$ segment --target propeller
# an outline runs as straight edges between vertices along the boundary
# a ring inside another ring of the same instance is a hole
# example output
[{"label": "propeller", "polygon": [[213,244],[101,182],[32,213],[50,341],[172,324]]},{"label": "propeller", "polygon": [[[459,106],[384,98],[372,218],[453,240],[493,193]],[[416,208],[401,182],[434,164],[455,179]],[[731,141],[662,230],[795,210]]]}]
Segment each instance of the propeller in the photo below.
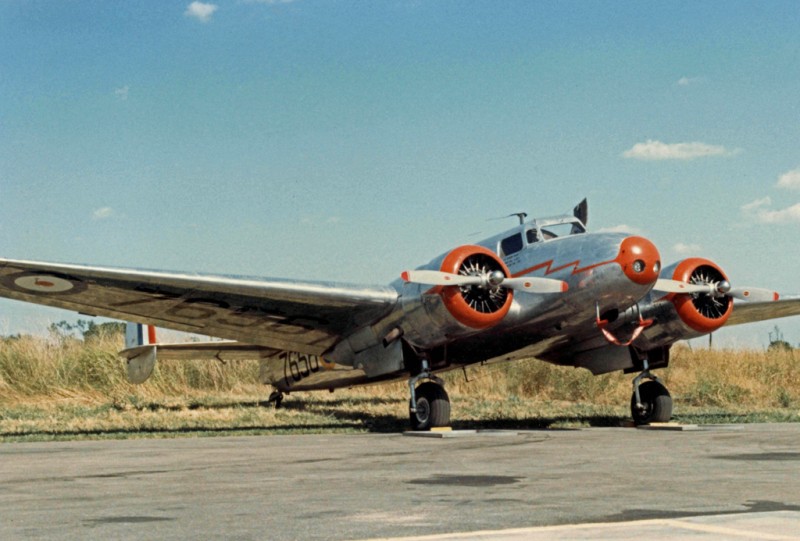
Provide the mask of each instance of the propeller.
[{"label": "propeller", "polygon": [[758,302],[769,302],[778,300],[779,296],[777,292],[763,288],[732,288],[730,283],[726,280],[701,284],[697,284],[668,279],[658,279],[653,288],[654,290],[667,293],[674,293],[693,294],[698,293],[710,295],[714,297],[729,296],[737,299]]},{"label": "propeller", "polygon": [[506,278],[502,271],[496,270],[487,274],[475,275],[463,275],[431,270],[414,270],[402,272],[401,277],[405,282],[437,286],[472,286],[495,287],[501,286],[505,288],[524,291],[532,293],[560,293],[568,290],[567,282],[553,279],[533,277]]}]

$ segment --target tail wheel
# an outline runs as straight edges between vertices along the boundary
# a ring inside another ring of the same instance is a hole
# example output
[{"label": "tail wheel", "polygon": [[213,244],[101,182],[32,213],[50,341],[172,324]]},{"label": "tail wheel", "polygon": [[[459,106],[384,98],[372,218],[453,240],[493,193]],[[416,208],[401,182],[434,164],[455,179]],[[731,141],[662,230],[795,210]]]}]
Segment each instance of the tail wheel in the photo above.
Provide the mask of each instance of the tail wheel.
[{"label": "tail wheel", "polygon": [[428,430],[435,427],[444,427],[449,426],[450,420],[450,405],[449,398],[444,388],[440,385],[430,381],[421,384],[415,391],[416,397],[416,411],[410,412],[410,422],[413,430]]},{"label": "tail wheel", "polygon": [[671,419],[672,411],[672,399],[666,387],[657,381],[646,381],[639,386],[639,391],[641,402],[641,408],[637,404],[635,392],[631,400],[631,408],[633,419],[636,424],[661,423],[667,422]]}]

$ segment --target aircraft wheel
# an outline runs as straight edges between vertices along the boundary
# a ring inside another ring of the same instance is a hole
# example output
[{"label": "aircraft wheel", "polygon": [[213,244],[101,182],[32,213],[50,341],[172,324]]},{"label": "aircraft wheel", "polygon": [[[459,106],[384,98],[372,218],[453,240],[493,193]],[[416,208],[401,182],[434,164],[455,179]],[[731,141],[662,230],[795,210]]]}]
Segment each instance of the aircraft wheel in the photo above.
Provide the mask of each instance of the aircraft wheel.
[{"label": "aircraft wheel", "polygon": [[283,400],[284,396],[282,392],[278,391],[273,391],[268,398],[268,402],[274,403],[275,409],[279,409]]},{"label": "aircraft wheel", "polygon": [[636,398],[636,394],[634,393],[631,400],[631,408],[633,419],[636,424],[645,424],[657,422],[667,422],[671,419],[672,411],[672,399],[666,387],[657,381],[646,381],[639,386],[639,391],[641,399],[642,407],[637,407]]},{"label": "aircraft wheel", "polygon": [[433,427],[442,427],[449,426],[450,420],[450,405],[449,398],[444,388],[440,385],[430,381],[422,384],[415,390],[416,398],[416,411],[410,412],[410,421],[412,430],[428,430]]}]

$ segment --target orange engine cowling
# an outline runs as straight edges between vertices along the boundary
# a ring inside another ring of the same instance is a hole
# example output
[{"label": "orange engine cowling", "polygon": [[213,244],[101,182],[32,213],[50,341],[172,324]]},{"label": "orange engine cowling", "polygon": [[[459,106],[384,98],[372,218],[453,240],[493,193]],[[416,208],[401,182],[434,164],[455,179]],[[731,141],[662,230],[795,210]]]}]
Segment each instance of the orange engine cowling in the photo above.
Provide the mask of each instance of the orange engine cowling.
[{"label": "orange engine cowling", "polygon": [[[485,329],[498,324],[507,314],[511,306],[513,298],[513,290],[507,288],[474,285],[457,287],[440,287],[440,293],[446,308],[457,321],[468,327],[475,329]],[[499,269],[506,278],[511,274],[503,261],[493,252],[484,247],[468,245],[454,249],[445,256],[440,267],[440,271],[463,275],[486,275]]]},{"label": "orange engine cowling", "polygon": [[513,291],[498,284],[492,279],[501,273],[507,278],[510,274],[508,268],[496,254],[485,247],[466,245],[457,248],[431,261],[424,269],[466,276],[478,276],[483,279],[476,285],[428,286],[418,283],[405,283],[401,298],[404,312],[403,327],[405,339],[415,346],[421,348],[431,348],[444,344],[456,337],[473,334],[497,325],[506,317],[513,303]]},{"label": "orange engine cowling", "polygon": [[[726,323],[733,309],[733,303],[732,298],[726,295],[717,296],[701,293],[699,294],[671,294],[666,297],[674,306],[679,317],[685,325],[697,332],[704,334],[716,331]],[[720,267],[711,261],[703,258],[689,258],[678,263],[672,268],[663,269],[666,276],[671,271],[671,278],[683,282],[698,284],[706,284],[727,281],[727,277]]]}]

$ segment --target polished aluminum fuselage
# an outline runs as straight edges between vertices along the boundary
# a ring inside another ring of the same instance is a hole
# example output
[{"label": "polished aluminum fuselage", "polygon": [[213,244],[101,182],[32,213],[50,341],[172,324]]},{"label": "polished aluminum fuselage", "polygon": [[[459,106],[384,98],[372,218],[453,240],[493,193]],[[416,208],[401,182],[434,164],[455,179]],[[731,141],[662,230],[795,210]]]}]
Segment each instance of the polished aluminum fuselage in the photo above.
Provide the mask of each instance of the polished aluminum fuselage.
[{"label": "polished aluminum fuselage", "polygon": [[[601,336],[596,324],[597,314],[622,312],[647,294],[651,286],[634,283],[625,275],[618,261],[622,243],[629,235],[613,233],[584,233],[581,223],[576,224],[577,233],[548,239],[540,231],[549,223],[571,222],[569,217],[540,222],[530,222],[478,243],[500,255],[512,277],[529,276],[562,280],[568,284],[568,291],[558,294],[537,294],[515,291],[510,309],[502,321],[488,329],[469,328],[453,318],[436,288],[397,280],[390,285],[398,291],[398,301],[391,313],[347,337],[324,356],[339,369],[350,367],[361,375],[360,383],[405,377],[415,369],[403,342],[430,361],[432,367],[438,370],[473,364],[548,355],[578,347],[581,342]],[[318,377],[313,376],[292,383],[292,389],[337,388],[329,373]],[[512,254],[503,255],[503,240],[520,233],[523,246]],[[438,270],[448,253],[444,253],[420,268]],[[538,232],[535,239],[525,233],[533,228]]]},{"label": "polished aluminum fuselage", "polygon": [[[534,294],[516,291],[510,311],[497,326],[479,332],[460,328],[456,322],[449,321],[440,296],[426,293],[427,287],[396,282],[392,284],[401,292],[402,324],[407,329],[405,337],[413,344],[423,349],[447,346],[449,364],[466,364],[504,357],[509,359],[529,356],[600,334],[595,325],[597,313],[604,314],[611,310],[626,310],[649,292],[650,287],[631,282],[615,260],[626,234],[596,234],[584,233],[527,244],[521,251],[503,259],[512,276],[546,277],[565,281],[570,288],[562,294]],[[430,268],[435,268],[442,258],[431,261]]]}]

